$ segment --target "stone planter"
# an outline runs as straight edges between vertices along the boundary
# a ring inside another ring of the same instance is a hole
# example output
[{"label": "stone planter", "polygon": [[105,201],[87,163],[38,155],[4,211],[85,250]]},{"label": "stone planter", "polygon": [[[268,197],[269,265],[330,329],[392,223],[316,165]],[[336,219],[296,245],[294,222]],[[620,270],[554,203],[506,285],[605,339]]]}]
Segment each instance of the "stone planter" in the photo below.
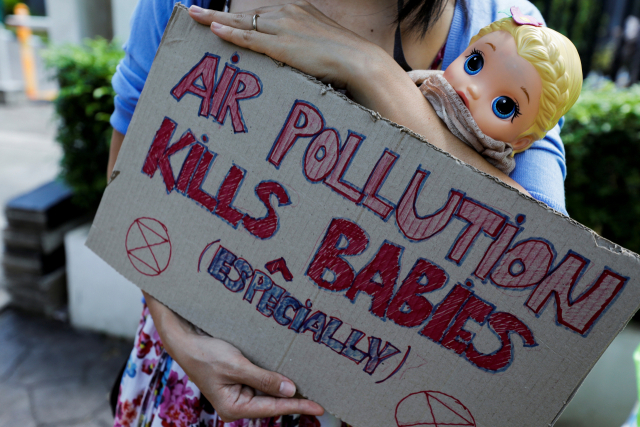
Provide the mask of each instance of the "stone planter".
[{"label": "stone planter", "polygon": [[68,232],[65,236],[69,307],[70,320],[74,327],[96,331],[119,337],[133,338],[138,325],[142,307],[141,301],[142,295],[138,288],[114,270],[84,245],[91,226],[87,224]]}]

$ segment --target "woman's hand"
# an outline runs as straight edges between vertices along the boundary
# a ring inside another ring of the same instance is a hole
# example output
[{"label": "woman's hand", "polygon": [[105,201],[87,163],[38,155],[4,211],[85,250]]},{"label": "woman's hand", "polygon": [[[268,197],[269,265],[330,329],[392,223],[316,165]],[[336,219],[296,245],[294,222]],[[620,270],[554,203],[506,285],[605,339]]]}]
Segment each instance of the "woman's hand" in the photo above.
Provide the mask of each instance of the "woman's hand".
[{"label": "woman's hand", "polygon": [[[360,76],[364,77],[372,63],[380,61],[396,64],[383,49],[338,24],[306,1],[299,1],[289,4],[265,7],[237,14],[214,11],[193,6],[188,10],[193,19],[202,24],[209,25],[214,33],[223,39],[239,46],[263,53],[315,77],[336,88],[351,90]],[[257,13],[257,31],[253,31],[253,17]]]},{"label": "woman's hand", "polygon": [[[223,421],[228,422],[243,418],[262,418],[290,414],[321,415],[324,411],[320,405],[309,400],[294,398],[296,387],[289,379],[277,373],[268,371],[257,367],[244,357],[239,350],[224,341],[205,335],[150,295],[143,292],[152,317],[165,348],[211,403]],[[257,395],[257,390],[268,395]]]}]

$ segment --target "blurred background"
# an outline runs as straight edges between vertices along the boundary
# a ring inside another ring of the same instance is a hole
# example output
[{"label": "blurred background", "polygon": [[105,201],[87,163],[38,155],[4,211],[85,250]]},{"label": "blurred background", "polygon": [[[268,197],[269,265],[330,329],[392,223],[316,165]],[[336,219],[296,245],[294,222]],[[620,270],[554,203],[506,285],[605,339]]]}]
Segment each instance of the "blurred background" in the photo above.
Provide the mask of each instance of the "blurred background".
[{"label": "blurred background", "polygon": [[[0,426],[110,426],[113,422],[105,397],[130,351],[141,308],[139,291],[84,247],[90,223],[106,183],[105,173],[111,129],[108,121],[113,108],[113,92],[110,81],[129,33],[129,20],[137,0],[0,0],[0,194],[2,241],[0,287]],[[567,116],[562,134],[567,154],[567,206],[570,216],[607,238],[635,252],[640,252],[640,57],[640,0],[534,0],[549,25],[569,37],[579,50],[586,79],[581,97]],[[632,353],[640,342],[640,323],[632,321],[612,344],[586,380],[556,425],[562,427],[617,427],[625,423],[638,397]]]}]

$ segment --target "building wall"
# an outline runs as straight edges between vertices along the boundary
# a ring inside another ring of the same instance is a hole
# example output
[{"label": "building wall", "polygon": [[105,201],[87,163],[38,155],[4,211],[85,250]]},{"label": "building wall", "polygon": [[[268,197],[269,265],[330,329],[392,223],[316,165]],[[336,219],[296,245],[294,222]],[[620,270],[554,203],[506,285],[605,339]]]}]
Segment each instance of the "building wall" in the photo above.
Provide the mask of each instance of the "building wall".
[{"label": "building wall", "polygon": [[46,0],[46,7],[47,13],[51,21],[51,27],[49,33],[50,39],[54,44],[69,43],[80,44],[84,38],[93,38],[99,35],[110,40],[113,36],[111,0]]},{"label": "building wall", "polygon": [[130,33],[130,19],[139,0],[111,0],[113,27],[113,37],[123,43],[127,41]]}]

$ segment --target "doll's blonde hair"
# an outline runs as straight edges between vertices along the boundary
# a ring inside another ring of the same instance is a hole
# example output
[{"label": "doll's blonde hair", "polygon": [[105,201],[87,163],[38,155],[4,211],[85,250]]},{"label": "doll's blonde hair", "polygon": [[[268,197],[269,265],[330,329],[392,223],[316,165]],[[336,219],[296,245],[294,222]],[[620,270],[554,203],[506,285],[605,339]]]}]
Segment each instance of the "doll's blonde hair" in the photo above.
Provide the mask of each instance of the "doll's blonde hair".
[{"label": "doll's blonde hair", "polygon": [[582,72],[580,58],[576,49],[572,42],[561,34],[549,28],[515,24],[513,18],[509,17],[494,22],[480,30],[478,34],[471,39],[470,45],[483,36],[495,31],[506,31],[514,37],[518,54],[534,66],[542,80],[542,92],[540,100],[539,112],[533,125],[517,138],[533,135],[535,140],[542,139],[548,131],[552,129],[577,100],[580,94],[582,85]]}]

